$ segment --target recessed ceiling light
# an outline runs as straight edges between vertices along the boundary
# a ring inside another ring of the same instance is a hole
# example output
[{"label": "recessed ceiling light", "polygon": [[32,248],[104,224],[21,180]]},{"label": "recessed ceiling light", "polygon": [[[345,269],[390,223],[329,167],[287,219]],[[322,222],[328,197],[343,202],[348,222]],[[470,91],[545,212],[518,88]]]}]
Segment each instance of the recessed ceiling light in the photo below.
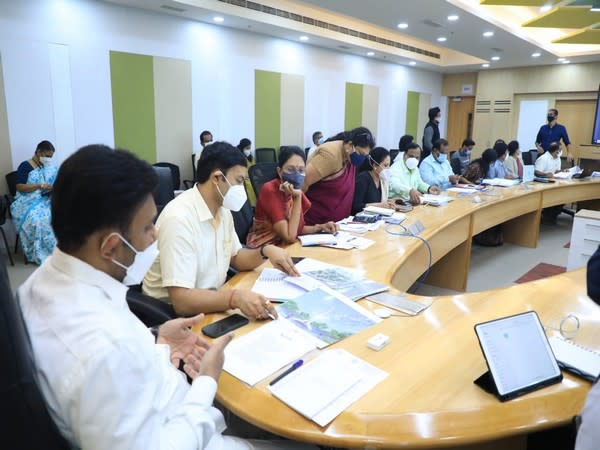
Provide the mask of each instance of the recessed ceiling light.
[{"label": "recessed ceiling light", "polygon": [[372,51],[368,51],[370,52],[367,52],[367,56],[373,56],[376,54]]},{"label": "recessed ceiling light", "polygon": [[498,56],[495,56],[491,57],[492,62],[493,61],[497,61],[500,60],[500,57]]},{"label": "recessed ceiling light", "polygon": [[561,62],[564,64],[568,64],[571,62],[569,60],[565,60]]},{"label": "recessed ceiling light", "polygon": [[304,35],[299,37],[300,41],[304,41],[304,42],[309,40],[309,37]]},{"label": "recessed ceiling light", "polygon": [[397,27],[401,29],[405,29],[408,28],[408,24],[404,22],[397,24]]},{"label": "recessed ceiling light", "polygon": [[549,4],[545,5],[541,7],[540,6],[540,11],[543,13],[548,12],[552,7],[552,5],[547,5]]},{"label": "recessed ceiling light", "polygon": [[558,62],[562,62],[566,60],[566,58],[561,57],[557,59]]},{"label": "recessed ceiling light", "polygon": [[600,12],[600,5],[598,6],[592,6],[590,9],[591,12]]},{"label": "recessed ceiling light", "polygon": [[443,37],[438,37],[437,40],[439,42],[443,42],[447,41],[447,38],[442,36]]},{"label": "recessed ceiling light", "polygon": [[416,62],[415,61],[411,61],[410,60],[409,65],[414,66],[416,65]]},{"label": "recessed ceiling light", "polygon": [[535,52],[530,55],[534,58],[540,57],[541,55],[541,53],[539,52]]},{"label": "recessed ceiling light", "polygon": [[450,14],[447,18],[448,21],[455,21],[459,19],[459,16],[455,14],[451,15]]},{"label": "recessed ceiling light", "polygon": [[482,64],[482,66],[483,68],[487,68],[491,66],[487,63],[486,63]]},{"label": "recessed ceiling light", "polygon": [[487,31],[483,33],[483,36],[486,37],[492,37],[494,34],[495,33],[491,31]]},{"label": "recessed ceiling light", "polygon": [[221,16],[215,16],[214,18],[213,16],[213,21],[217,23],[221,23],[224,22],[224,18]]}]

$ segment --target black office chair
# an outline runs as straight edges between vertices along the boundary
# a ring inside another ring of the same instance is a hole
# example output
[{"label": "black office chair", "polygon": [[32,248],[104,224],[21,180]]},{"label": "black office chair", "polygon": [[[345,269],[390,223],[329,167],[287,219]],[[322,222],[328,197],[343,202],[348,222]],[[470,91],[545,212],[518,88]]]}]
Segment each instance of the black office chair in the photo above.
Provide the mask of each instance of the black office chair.
[{"label": "black office chair", "polygon": [[35,367],[31,344],[18,302],[13,296],[5,265],[0,261],[0,368],[0,395],[2,399],[0,403],[0,432],[2,448],[17,450],[43,449],[48,450],[69,450],[70,446],[61,435],[49,414],[44,398],[35,381]]},{"label": "black office chair", "polygon": [[184,190],[187,190],[192,188],[195,184],[196,183],[192,180],[183,180],[183,184]]},{"label": "black office chair", "polygon": [[454,174],[457,175],[461,175],[461,163],[460,159],[456,158],[451,158],[450,160],[450,164]]},{"label": "black office chair", "polygon": [[174,199],[173,183],[170,169],[166,167],[157,167],[153,167],[159,178],[159,182],[153,193],[154,200],[158,211],[157,217],[158,217],[168,202]]},{"label": "black office chair", "polygon": [[540,154],[538,153],[537,149],[530,149],[529,152],[531,156],[532,164],[535,164],[536,159],[538,158]]},{"label": "black office chair", "polygon": [[251,184],[257,199],[261,190],[263,185],[267,182],[277,178],[277,163],[273,162],[268,163],[258,163],[254,165],[249,168],[249,176]]},{"label": "black office chair", "polygon": [[273,163],[276,162],[276,152],[274,148],[257,148],[255,151],[256,159],[256,163],[262,163],[269,162]]},{"label": "black office chair", "polygon": [[531,152],[523,152],[522,155],[523,164],[526,165],[531,165],[533,164]]},{"label": "black office chair", "polygon": [[192,168],[193,180],[196,180],[197,176],[196,178],[196,155],[194,154],[191,155],[192,164]]},{"label": "black office chair", "polygon": [[16,195],[16,189],[17,173],[18,172],[14,171],[5,175],[5,177],[8,187],[11,198],[11,202],[12,200]]},{"label": "black office chair", "polygon": [[395,159],[400,152],[400,150],[398,149],[390,149],[390,155],[391,165],[395,160]]},{"label": "black office chair", "polygon": [[254,213],[253,209],[248,200],[247,200],[238,212],[232,211],[232,215],[237,236],[242,244],[243,246],[246,242],[246,239],[253,222]]},{"label": "black office chair", "polygon": [[3,240],[10,262],[13,267],[14,265],[14,261],[12,256],[11,249],[8,243],[7,238],[3,226],[6,222],[6,217],[8,212],[9,206],[9,201],[7,196],[0,196],[0,232],[2,235]]},{"label": "black office chair", "polygon": [[311,147],[306,147],[304,150],[306,158],[308,158],[308,155]]},{"label": "black office chair", "polygon": [[137,317],[148,327],[156,326],[161,324],[178,316],[171,305],[142,293],[139,285],[128,289],[126,296],[126,300],[131,311]]},{"label": "black office chair", "polygon": [[174,164],[166,162],[159,162],[152,165],[155,167],[165,167],[170,169],[171,173],[172,180],[173,186],[173,190],[179,190],[181,185],[180,176],[180,171],[178,166]]}]

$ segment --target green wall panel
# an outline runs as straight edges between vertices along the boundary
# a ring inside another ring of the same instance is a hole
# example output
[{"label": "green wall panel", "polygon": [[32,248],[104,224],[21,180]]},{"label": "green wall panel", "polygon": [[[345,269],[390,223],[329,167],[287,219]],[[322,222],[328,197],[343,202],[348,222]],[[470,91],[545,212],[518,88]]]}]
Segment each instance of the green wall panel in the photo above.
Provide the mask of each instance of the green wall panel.
[{"label": "green wall panel", "polygon": [[406,114],[406,121],[405,134],[412,135],[416,140],[418,128],[420,93],[412,91],[408,91],[407,99]]},{"label": "green wall panel", "polygon": [[281,73],[258,70],[255,70],[255,148],[268,147],[278,149],[280,145],[281,111]]},{"label": "green wall panel", "polygon": [[156,145],[155,112],[153,63],[153,56],[141,55],[110,51],[111,84],[115,146],[129,150],[151,163],[155,163],[157,158]]},{"label": "green wall panel", "polygon": [[345,130],[350,130],[362,125],[363,94],[363,84],[353,83],[346,82],[345,99]]}]

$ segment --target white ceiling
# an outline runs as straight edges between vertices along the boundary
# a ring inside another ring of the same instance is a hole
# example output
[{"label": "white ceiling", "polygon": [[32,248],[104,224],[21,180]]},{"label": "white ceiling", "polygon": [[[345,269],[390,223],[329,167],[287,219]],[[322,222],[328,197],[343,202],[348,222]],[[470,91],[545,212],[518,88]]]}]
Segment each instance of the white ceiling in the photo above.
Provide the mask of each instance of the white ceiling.
[{"label": "white ceiling", "polygon": [[[489,61],[491,68],[499,68],[557,64],[557,56],[550,53],[444,0],[377,0],[373,1],[355,0],[305,0],[293,2],[300,4],[305,3],[327,9],[390,29],[398,31],[397,24],[404,21],[410,26],[401,32],[438,45],[440,45]],[[592,55],[568,58],[572,62],[600,61],[600,52],[596,55]],[[448,21],[447,17],[453,14],[459,15],[459,20],[452,22]],[[494,31],[494,36],[490,38],[483,37],[484,31]],[[435,40],[441,36],[449,38],[445,43],[441,44]],[[498,62],[490,61],[491,57],[496,55],[502,57]],[[530,57],[533,52],[540,52],[541,56],[537,58]],[[479,66],[461,68],[481,70]],[[452,71],[458,71],[455,67]]]},{"label": "white ceiling", "polygon": [[[408,36],[431,44],[435,47],[442,47],[481,59],[490,64],[490,69],[499,68],[557,64],[558,57],[444,0],[289,0],[285,3],[326,9],[338,16],[343,16],[389,30],[397,35],[397,40],[402,41]],[[244,11],[240,15],[223,13],[224,8],[243,9],[212,0],[103,0],[112,3],[214,24],[215,9],[226,20],[220,25],[297,41],[299,36],[298,31],[281,25],[243,17]],[[310,32],[301,32],[311,37],[307,44],[365,56],[370,44],[366,41],[364,46],[357,44],[349,44],[346,36],[341,35],[339,39],[319,35],[318,29],[313,36]],[[441,66],[419,61],[416,65],[423,69],[446,73],[484,70],[479,63],[459,66]],[[413,58],[384,52],[375,52],[374,58],[405,65]],[[571,62],[600,61],[600,54],[570,57]],[[165,9],[163,5],[179,6],[183,12]],[[460,16],[457,21],[451,22],[446,19],[451,13]],[[408,29],[399,30],[396,25],[401,22],[409,23]],[[494,37],[483,38],[484,31],[494,31]],[[439,36],[447,37],[447,41],[443,43],[436,41]],[[540,52],[541,56],[537,58],[530,57],[533,52]],[[500,61],[491,61],[491,56],[500,56]],[[340,25],[344,18],[340,17]]]}]

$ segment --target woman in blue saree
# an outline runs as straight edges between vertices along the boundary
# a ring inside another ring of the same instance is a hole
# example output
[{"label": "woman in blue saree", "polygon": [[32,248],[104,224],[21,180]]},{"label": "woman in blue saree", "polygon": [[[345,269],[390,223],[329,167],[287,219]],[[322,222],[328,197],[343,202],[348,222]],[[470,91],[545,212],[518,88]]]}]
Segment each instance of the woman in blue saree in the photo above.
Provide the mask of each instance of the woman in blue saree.
[{"label": "woman in blue saree", "polygon": [[11,206],[11,213],[26,259],[30,262],[41,265],[52,252],[56,244],[55,236],[51,226],[51,198],[52,186],[57,176],[57,167],[49,163],[55,150],[53,145],[48,141],[43,141],[38,144],[34,156],[30,159],[21,163],[17,171],[16,197]]}]

